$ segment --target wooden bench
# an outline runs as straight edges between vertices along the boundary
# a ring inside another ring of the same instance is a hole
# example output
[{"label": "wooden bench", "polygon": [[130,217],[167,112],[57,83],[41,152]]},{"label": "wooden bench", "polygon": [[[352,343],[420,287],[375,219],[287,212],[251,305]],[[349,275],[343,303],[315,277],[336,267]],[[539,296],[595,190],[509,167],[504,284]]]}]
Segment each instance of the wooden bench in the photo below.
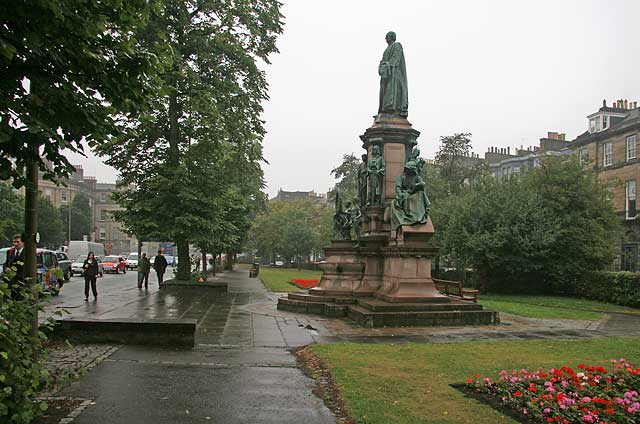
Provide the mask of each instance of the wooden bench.
[{"label": "wooden bench", "polygon": [[463,300],[467,301],[471,301],[477,303],[479,290],[470,289],[464,289],[462,282],[452,281],[449,280],[433,279],[435,285],[438,291],[448,296],[457,297]]}]

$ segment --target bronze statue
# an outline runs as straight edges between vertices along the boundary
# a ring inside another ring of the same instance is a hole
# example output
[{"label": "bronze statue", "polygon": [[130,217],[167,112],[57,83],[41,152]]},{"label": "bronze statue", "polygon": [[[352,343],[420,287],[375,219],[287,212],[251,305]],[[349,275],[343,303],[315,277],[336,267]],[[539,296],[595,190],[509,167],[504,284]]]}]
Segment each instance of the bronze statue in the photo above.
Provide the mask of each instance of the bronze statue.
[{"label": "bronze statue", "polygon": [[413,161],[416,163],[417,169],[417,174],[420,175],[422,174],[422,169],[424,165],[425,161],[421,158],[420,157],[420,151],[418,147],[414,147],[410,152],[407,162],[409,161]]},{"label": "bronze statue", "polygon": [[396,230],[399,226],[422,224],[426,223],[431,204],[425,192],[425,185],[424,181],[418,173],[418,167],[416,161],[410,160],[404,165],[404,171],[396,180],[396,196],[390,205],[390,215],[392,228]]},{"label": "bronze statue", "polygon": [[351,240],[351,230],[356,222],[360,219],[360,210],[356,205],[352,205],[352,202],[348,200],[344,202],[344,209],[339,191],[336,193],[335,210],[333,218],[333,230],[334,238],[345,240]]},{"label": "bronze statue", "polygon": [[380,82],[379,105],[378,114],[389,114],[406,118],[408,115],[408,90],[405,60],[402,47],[400,43],[396,42],[396,34],[392,31],[387,33],[385,39],[388,45],[384,52],[378,68],[378,72],[380,76]]},{"label": "bronze statue", "polygon": [[386,170],[386,163],[382,156],[380,146],[374,145],[372,148],[372,157],[367,164],[367,172],[369,177],[368,186],[368,192],[367,205],[372,205],[381,204],[383,199],[383,181]]},{"label": "bronze statue", "polygon": [[357,173],[358,193],[359,206],[362,208],[367,205],[367,187],[368,173],[367,166],[368,158],[367,154],[362,154],[362,163],[359,164]]}]

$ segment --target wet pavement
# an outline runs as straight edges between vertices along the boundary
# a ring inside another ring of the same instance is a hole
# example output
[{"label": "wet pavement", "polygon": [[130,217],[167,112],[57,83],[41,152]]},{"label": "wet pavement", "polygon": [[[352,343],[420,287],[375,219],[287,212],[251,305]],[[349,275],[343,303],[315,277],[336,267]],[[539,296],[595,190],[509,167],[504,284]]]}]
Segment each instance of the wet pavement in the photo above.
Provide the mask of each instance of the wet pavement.
[{"label": "wet pavement", "polygon": [[45,315],[64,308],[76,318],[189,318],[197,320],[196,346],[192,351],[130,346],[120,347],[84,377],[61,391],[59,395],[88,400],[77,415],[64,422],[91,423],[277,423],[302,422],[306,424],[335,422],[333,415],[312,392],[314,382],[298,370],[291,348],[312,343],[354,342],[359,343],[416,343],[601,337],[611,335],[640,335],[640,316],[611,314],[601,321],[543,320],[529,319],[501,314],[502,324],[497,326],[364,329],[342,320],[278,311],[275,305],[280,294],[267,292],[258,279],[248,278],[248,271],[240,270],[219,275],[216,279],[228,283],[228,293],[215,288],[167,287],[160,290],[152,273],[150,290],[137,290],[135,273],[117,276],[109,275],[98,280],[98,301],[84,302],[83,281],[76,277],[64,286],[60,296],[53,300]]}]

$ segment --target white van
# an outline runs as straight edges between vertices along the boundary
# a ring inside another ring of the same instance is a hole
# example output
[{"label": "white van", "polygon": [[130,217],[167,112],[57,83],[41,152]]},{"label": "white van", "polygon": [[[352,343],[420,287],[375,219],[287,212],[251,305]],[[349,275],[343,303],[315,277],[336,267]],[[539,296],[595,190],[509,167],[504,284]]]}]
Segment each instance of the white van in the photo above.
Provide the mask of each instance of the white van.
[{"label": "white van", "polygon": [[94,252],[94,256],[105,257],[105,250],[103,245],[99,243],[86,241],[70,241],[67,253],[70,258],[77,258],[81,256],[87,256],[89,252]]}]

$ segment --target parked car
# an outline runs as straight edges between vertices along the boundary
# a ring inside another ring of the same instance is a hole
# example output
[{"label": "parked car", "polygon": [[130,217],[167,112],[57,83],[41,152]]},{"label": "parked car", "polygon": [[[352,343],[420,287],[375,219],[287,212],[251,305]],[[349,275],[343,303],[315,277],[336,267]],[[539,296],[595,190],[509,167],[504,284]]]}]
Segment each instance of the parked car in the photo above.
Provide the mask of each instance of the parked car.
[{"label": "parked car", "polygon": [[280,260],[276,260],[274,264],[277,267],[283,267],[284,265],[284,261]]},{"label": "parked car", "polygon": [[126,273],[126,260],[123,256],[111,255],[105,257],[103,261],[104,272],[109,272],[117,274],[120,272]]},{"label": "parked car", "polygon": [[45,249],[37,249],[36,254],[37,271],[38,275],[38,282],[44,292],[50,291],[54,295],[58,294],[64,283],[62,270],[59,267],[56,252]]},{"label": "parked car", "polygon": [[[87,257],[86,255],[81,255],[72,263],[71,268],[71,275],[77,275],[82,276],[84,272],[83,265]],[[104,266],[100,257],[96,255],[96,261],[98,262],[98,266],[99,276],[103,276],[104,270]]]},{"label": "parked car", "polygon": [[59,267],[63,272],[65,282],[70,280],[71,274],[71,266],[72,262],[68,256],[65,252],[55,252],[58,262]]},{"label": "parked car", "polygon": [[138,256],[137,252],[133,252],[128,255],[126,265],[127,268],[132,270],[137,269],[138,265]]}]

